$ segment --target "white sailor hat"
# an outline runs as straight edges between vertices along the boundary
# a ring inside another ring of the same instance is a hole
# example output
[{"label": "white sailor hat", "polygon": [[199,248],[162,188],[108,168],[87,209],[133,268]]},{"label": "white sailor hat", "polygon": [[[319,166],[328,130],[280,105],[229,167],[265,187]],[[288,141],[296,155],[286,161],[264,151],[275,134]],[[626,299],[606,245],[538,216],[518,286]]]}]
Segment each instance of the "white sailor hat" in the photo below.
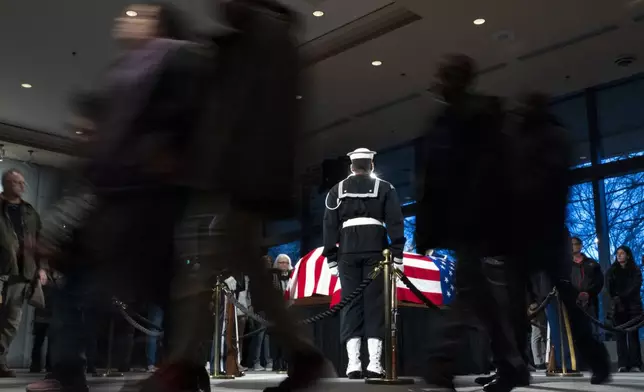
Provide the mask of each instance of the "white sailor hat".
[{"label": "white sailor hat", "polygon": [[377,153],[366,148],[359,148],[347,154],[350,158],[352,161],[356,159],[368,159],[373,160],[374,157]]}]

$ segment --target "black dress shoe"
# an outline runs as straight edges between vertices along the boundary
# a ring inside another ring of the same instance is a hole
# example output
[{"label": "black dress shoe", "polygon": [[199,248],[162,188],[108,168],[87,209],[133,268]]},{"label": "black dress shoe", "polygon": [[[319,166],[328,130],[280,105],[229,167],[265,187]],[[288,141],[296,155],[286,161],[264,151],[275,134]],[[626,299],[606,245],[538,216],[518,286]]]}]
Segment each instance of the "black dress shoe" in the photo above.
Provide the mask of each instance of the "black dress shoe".
[{"label": "black dress shoe", "polygon": [[598,385],[607,383],[611,381],[611,376],[609,371],[600,371],[598,372],[594,372],[591,377],[590,382],[590,383],[594,385]]},{"label": "black dress shoe", "polygon": [[16,372],[10,369],[5,365],[0,365],[0,378],[16,378]]},{"label": "black dress shoe", "polygon": [[365,377],[369,379],[380,379],[384,378],[385,375],[381,373],[378,373],[366,370]]},{"label": "black dress shoe", "polygon": [[354,379],[352,380],[358,379],[362,379],[362,372],[360,371],[352,371],[354,372],[349,372],[347,375],[348,379]]},{"label": "black dress shoe", "polygon": [[501,374],[498,373],[494,379],[484,386],[483,390],[487,392],[508,392],[517,387],[525,387],[529,386],[531,377],[527,367],[508,374],[505,373]]},{"label": "black dress shoe", "polygon": [[483,376],[475,378],[474,381],[477,384],[481,386],[484,386],[495,380],[497,378],[497,374],[492,374],[494,375],[487,376]]}]

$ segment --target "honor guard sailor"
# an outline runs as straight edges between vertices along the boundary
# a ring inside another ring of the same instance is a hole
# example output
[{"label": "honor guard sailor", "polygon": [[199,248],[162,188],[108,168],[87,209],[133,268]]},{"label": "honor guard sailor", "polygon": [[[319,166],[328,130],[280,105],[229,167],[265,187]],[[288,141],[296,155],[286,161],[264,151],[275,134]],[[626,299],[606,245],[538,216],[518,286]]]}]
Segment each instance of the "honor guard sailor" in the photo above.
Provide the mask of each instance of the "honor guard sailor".
[{"label": "honor guard sailor", "polygon": [[[343,297],[350,295],[383,259],[382,250],[390,248],[396,268],[402,268],[402,259],[405,242],[403,216],[399,199],[396,191],[390,183],[376,177],[373,173],[373,159],[376,153],[365,148],[360,148],[348,154],[351,160],[351,175],[333,187],[327,195],[323,227],[324,243],[323,254],[327,259],[333,274],[338,274],[341,284]],[[384,315],[383,278],[381,273],[376,280],[367,286],[362,296],[341,310],[341,339],[346,345],[348,359],[347,376],[352,379],[361,378],[363,370],[360,356],[362,339],[366,338],[368,347],[369,361],[366,371],[367,378],[378,378],[383,376],[383,369],[381,364],[382,342],[384,335]]]}]

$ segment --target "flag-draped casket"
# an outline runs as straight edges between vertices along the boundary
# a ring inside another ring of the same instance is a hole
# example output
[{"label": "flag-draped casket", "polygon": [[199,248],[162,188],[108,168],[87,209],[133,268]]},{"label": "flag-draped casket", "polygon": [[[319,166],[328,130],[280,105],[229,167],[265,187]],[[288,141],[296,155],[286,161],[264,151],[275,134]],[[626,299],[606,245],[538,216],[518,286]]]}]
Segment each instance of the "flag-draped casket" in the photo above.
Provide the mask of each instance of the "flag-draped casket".
[{"label": "flag-draped casket", "polygon": [[[454,296],[453,278],[454,274],[454,263],[448,260],[424,256],[411,253],[403,253],[403,272],[420,291],[435,304],[439,306],[449,304]],[[310,252],[299,260],[294,269],[287,288],[286,295],[288,299],[298,299],[317,295],[332,296],[331,307],[341,301],[341,286],[339,278],[332,275],[325,258],[322,254],[323,247],[319,247]],[[398,281],[397,286],[397,292],[399,300],[415,303],[422,303],[402,282]]]}]

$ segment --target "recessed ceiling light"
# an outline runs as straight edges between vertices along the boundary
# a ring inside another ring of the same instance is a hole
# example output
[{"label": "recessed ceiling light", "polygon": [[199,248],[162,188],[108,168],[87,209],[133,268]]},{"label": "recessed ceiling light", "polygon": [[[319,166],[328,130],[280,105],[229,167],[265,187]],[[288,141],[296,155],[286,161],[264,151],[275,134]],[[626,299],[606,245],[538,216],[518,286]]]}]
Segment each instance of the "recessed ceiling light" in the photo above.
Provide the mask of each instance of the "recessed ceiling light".
[{"label": "recessed ceiling light", "polygon": [[126,10],[126,15],[130,17],[135,17],[139,14],[137,12],[132,10],[128,10],[127,12]]},{"label": "recessed ceiling light", "polygon": [[324,16],[324,12],[319,10],[313,12],[313,16],[317,17],[321,17]]},{"label": "recessed ceiling light", "polygon": [[376,61],[372,61],[372,65],[378,67],[376,66],[381,66],[382,64],[382,62],[378,60],[374,60]]},{"label": "recessed ceiling light", "polygon": [[81,130],[77,130],[75,133],[78,135],[82,135],[85,133]]},{"label": "recessed ceiling light", "polygon": [[580,159],[585,160],[588,158],[585,156],[581,156]]},{"label": "recessed ceiling light", "polygon": [[485,19],[479,18],[480,19],[476,19],[472,22],[476,25],[481,25],[485,23],[486,22]]},{"label": "recessed ceiling light", "polygon": [[296,98],[297,100],[301,100],[303,97],[301,95],[297,95]]},{"label": "recessed ceiling light", "polygon": [[23,83],[22,85],[21,83],[21,87],[28,89],[33,87],[32,86],[32,85],[27,83]]}]

